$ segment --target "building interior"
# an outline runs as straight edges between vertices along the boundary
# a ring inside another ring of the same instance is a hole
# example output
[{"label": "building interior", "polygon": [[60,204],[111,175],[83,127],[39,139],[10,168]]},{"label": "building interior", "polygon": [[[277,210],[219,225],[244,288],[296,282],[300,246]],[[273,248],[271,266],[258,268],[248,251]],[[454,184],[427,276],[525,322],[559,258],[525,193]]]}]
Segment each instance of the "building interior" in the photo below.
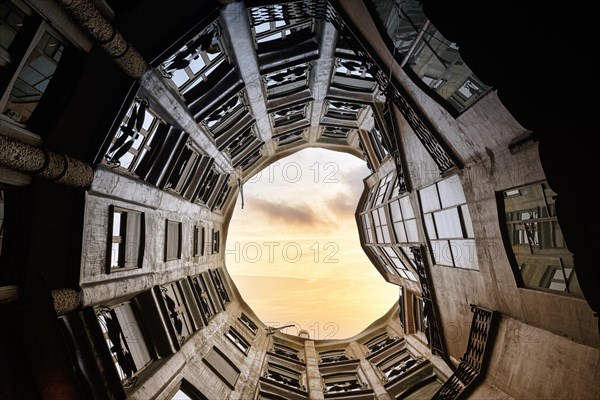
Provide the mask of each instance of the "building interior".
[{"label": "building interior", "polygon": [[[591,79],[594,31],[591,11],[533,3],[409,0],[170,0],[0,0],[0,399],[600,399],[600,280],[595,249],[598,237],[591,172],[595,171],[595,79]],[[245,182],[274,162],[310,147],[345,152],[364,160],[370,170],[354,215],[363,251],[384,280],[398,288],[398,302],[357,336],[341,340],[320,340],[304,330],[293,336],[262,322],[241,296],[225,265],[228,225]]]}]

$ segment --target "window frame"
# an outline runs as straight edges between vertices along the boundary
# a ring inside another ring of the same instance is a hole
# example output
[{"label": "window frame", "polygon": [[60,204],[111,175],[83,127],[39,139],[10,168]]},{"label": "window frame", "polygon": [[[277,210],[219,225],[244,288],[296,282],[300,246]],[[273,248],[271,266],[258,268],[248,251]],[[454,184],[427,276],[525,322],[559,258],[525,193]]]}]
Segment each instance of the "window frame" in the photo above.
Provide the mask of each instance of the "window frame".
[{"label": "window frame", "polygon": [[[141,211],[133,210],[113,205],[109,205],[109,218],[107,226],[108,237],[107,240],[108,244],[107,249],[105,272],[107,274],[133,270],[143,267],[143,262],[145,246],[145,213]],[[127,227],[127,221],[130,220],[129,215],[138,215],[137,220],[139,224],[139,242],[136,243],[137,247],[137,265],[132,267],[126,267],[126,254],[128,254]],[[126,214],[126,223],[124,226],[121,216],[120,227],[121,235],[115,236],[113,231],[114,225],[114,217],[116,213]],[[113,243],[126,244],[119,251],[119,259],[118,263],[124,266],[114,268],[112,264]],[[122,238],[118,242],[114,241],[116,237]],[[124,258],[120,261],[121,256]]]},{"label": "window frame", "polygon": [[[180,260],[182,255],[182,222],[166,219],[165,226],[165,240],[164,261],[166,262]],[[177,254],[175,258],[170,257],[169,246],[170,237],[169,236],[169,226],[177,224],[177,232],[178,237],[177,242]]]},{"label": "window frame", "polygon": [[243,337],[243,335],[234,328],[230,326],[228,330],[225,335],[233,345],[245,355],[248,355],[250,350],[251,346],[250,342]]}]

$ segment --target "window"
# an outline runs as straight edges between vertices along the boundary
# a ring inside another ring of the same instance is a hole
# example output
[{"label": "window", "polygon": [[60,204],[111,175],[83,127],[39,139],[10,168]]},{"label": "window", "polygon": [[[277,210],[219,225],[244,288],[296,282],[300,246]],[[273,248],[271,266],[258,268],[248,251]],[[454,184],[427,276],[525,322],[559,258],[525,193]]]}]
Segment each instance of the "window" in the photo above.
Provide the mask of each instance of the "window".
[{"label": "window", "polygon": [[387,382],[400,377],[410,370],[413,367],[417,365],[421,362],[421,358],[413,358],[411,354],[407,351],[401,351],[389,357],[377,365],[384,377],[384,381]]},{"label": "window", "polygon": [[200,83],[206,81],[211,74],[221,66],[224,65],[225,55],[221,48],[219,40],[220,34],[218,25],[214,23],[206,28],[192,39],[178,51],[166,60],[160,67],[165,76],[169,77],[179,92],[179,93],[184,94],[189,91]]},{"label": "window", "polygon": [[181,242],[182,226],[181,222],[166,220],[166,234],[165,257],[165,261],[177,260],[181,258]]},{"label": "window", "polygon": [[135,173],[145,169],[145,164],[157,146],[157,142],[161,141],[157,139],[162,133],[166,134],[168,127],[153,111],[148,108],[148,104],[146,100],[137,98],[128,111],[105,156],[105,162],[111,165],[117,166],[124,170]]},{"label": "window", "polygon": [[254,334],[256,334],[258,330],[258,328],[254,322],[248,317],[244,314],[242,313],[239,319],[244,326]]},{"label": "window", "polygon": [[236,347],[246,355],[247,355],[251,346],[249,342],[237,331],[234,328],[230,327],[228,331],[225,335]]},{"label": "window", "polygon": [[377,7],[381,22],[385,25],[395,48],[400,63],[413,79],[420,81],[421,86],[447,102],[457,112],[461,112],[475,101],[487,92],[488,86],[481,82],[472,72],[461,57],[456,44],[443,37],[424,15],[420,2],[416,0],[408,0],[400,2],[389,2],[389,6]]},{"label": "window", "polygon": [[4,67],[11,62],[11,52],[13,43],[15,39],[24,25],[27,18],[31,13],[31,9],[21,2],[19,7],[14,2],[3,0],[0,4],[0,68]]},{"label": "window", "polygon": [[0,105],[3,114],[19,124],[26,124],[36,109],[48,87],[56,71],[66,47],[66,41],[46,23],[41,20],[23,1],[3,1],[0,5],[0,70],[4,76],[0,83],[6,94],[2,98]]},{"label": "window", "polygon": [[159,287],[169,317],[180,345],[189,337],[194,330],[194,325],[191,318],[189,309],[179,282],[174,282]]},{"label": "window", "polygon": [[213,346],[213,347],[203,360],[209,367],[226,385],[232,389],[234,389],[235,385],[240,374],[240,369],[230,360],[227,357],[221,350]]},{"label": "window", "polygon": [[194,148],[190,142],[188,142],[177,159],[165,186],[163,189],[175,191],[176,193],[183,194],[188,188],[196,172],[201,159],[199,151]]},{"label": "window", "polygon": [[219,269],[214,269],[209,271],[210,276],[212,280],[218,296],[220,300],[223,307],[231,301],[228,294]]},{"label": "window", "polygon": [[307,63],[290,66],[289,68],[265,74],[262,77],[263,84],[266,89],[267,97],[270,99],[287,95],[297,92],[308,87],[308,78],[311,67],[311,64]]},{"label": "window", "polygon": [[426,334],[425,327],[425,317],[424,308],[425,304],[422,298],[413,295],[413,319],[415,327],[415,331],[420,331]]},{"label": "window", "polygon": [[204,236],[205,232],[204,227],[199,226],[195,224],[194,228],[192,244],[192,253],[194,257],[204,255]]},{"label": "window", "polygon": [[106,343],[114,361],[117,372],[124,386],[129,387],[134,385],[140,372],[151,363],[153,358],[149,347],[146,342],[145,336],[142,328],[136,317],[136,311],[132,303],[127,302],[111,308],[105,307],[100,308],[95,312]]},{"label": "window", "polygon": [[389,261],[394,268],[396,273],[402,277],[402,278],[417,282],[417,276],[413,271],[409,269],[403,260],[405,258],[404,253],[402,249],[394,246],[380,246],[379,249],[382,250],[385,255],[385,259]]},{"label": "window", "polygon": [[410,200],[409,196],[404,196],[389,203],[389,210],[393,226],[393,230],[398,243],[419,243],[419,238],[415,216]]},{"label": "window", "polygon": [[520,277],[526,287],[547,289],[559,292],[582,295],[573,265],[573,257],[566,247],[561,229],[558,223],[554,198],[555,194],[545,182],[505,191],[499,198],[500,206],[504,208],[505,223],[504,228],[504,236],[511,248],[516,262],[515,274]]},{"label": "window", "polygon": [[216,313],[216,309],[212,299],[208,290],[207,283],[204,278],[208,274],[204,273],[204,274],[195,276],[190,278],[194,291],[194,295],[199,306],[201,311],[203,321],[206,326],[208,323]]},{"label": "window", "polygon": [[327,375],[323,377],[324,387],[324,394],[339,393],[355,391],[366,389],[368,385],[361,383],[358,377],[355,373],[345,373],[339,374]]},{"label": "window", "polygon": [[304,390],[304,388],[301,382],[301,377],[300,373],[291,369],[272,363],[268,363],[267,368],[265,375],[266,378],[280,383],[285,385],[299,389]]},{"label": "window", "polygon": [[108,265],[106,273],[135,268],[140,268],[142,264],[144,248],[144,213],[112,206],[108,209],[110,217],[108,227],[110,233]]},{"label": "window", "polygon": [[212,249],[213,254],[218,254],[220,250],[220,232],[217,230],[213,230],[213,234]]},{"label": "window", "polygon": [[397,341],[397,339],[390,338],[386,332],[382,334],[377,336],[365,342],[365,346],[369,349],[368,354],[372,354],[376,352],[389,346]]},{"label": "window", "polygon": [[453,176],[419,191],[419,195],[423,216],[423,220],[435,265],[450,266],[478,270],[478,263],[471,217],[458,176]]},{"label": "window", "polygon": [[335,363],[337,362],[349,360],[344,350],[330,350],[332,351],[328,351],[319,353],[320,357],[320,364],[326,364]]},{"label": "window", "polygon": [[174,394],[169,398],[172,400],[208,400],[208,398],[201,393],[198,389],[185,380],[182,380],[179,385]]},{"label": "window", "polygon": [[288,359],[296,361],[300,361],[300,358],[298,356],[298,350],[289,347],[281,344],[275,343],[274,343],[272,352],[278,355]]},{"label": "window", "polygon": [[252,24],[254,36],[257,43],[282,40],[291,35],[304,30],[308,31],[312,31],[313,21],[311,18],[303,18],[298,12],[294,13],[294,4],[278,4],[259,7],[251,8]]}]

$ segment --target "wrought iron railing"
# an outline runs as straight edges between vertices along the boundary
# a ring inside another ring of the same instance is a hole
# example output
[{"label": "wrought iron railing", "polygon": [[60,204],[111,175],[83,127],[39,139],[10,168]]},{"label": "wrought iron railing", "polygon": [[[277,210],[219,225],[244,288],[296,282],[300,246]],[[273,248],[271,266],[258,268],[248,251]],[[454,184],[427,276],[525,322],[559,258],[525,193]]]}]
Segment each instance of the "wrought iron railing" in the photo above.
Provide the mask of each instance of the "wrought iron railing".
[{"label": "wrought iron railing", "polygon": [[484,367],[487,345],[494,316],[494,312],[471,304],[471,311],[474,313],[469,336],[469,339],[466,351],[453,375],[441,386],[432,399],[439,400],[451,400],[461,398],[465,392],[480,376]]}]

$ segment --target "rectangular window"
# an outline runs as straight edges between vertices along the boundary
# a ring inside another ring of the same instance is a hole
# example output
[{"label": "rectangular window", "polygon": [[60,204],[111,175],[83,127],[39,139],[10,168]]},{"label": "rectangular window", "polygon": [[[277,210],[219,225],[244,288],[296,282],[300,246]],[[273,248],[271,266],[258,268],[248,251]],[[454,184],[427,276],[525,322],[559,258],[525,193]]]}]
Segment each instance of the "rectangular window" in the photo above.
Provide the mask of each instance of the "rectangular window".
[{"label": "rectangular window", "polygon": [[104,336],[106,343],[114,361],[115,366],[124,386],[129,387],[135,384],[138,374],[151,363],[153,358],[140,323],[136,317],[136,311],[132,303],[127,302],[111,308],[105,307],[99,308],[96,312],[97,318]]},{"label": "rectangular window", "polygon": [[365,346],[369,349],[368,354],[372,354],[387,347],[391,345],[397,341],[397,339],[390,338],[386,332],[382,334],[377,336],[365,342]]},{"label": "rectangular window", "polygon": [[407,351],[401,351],[389,357],[377,365],[384,377],[384,382],[388,382],[404,375],[421,362],[421,359],[416,359]]},{"label": "rectangular window", "polygon": [[239,319],[244,326],[254,334],[256,334],[258,330],[258,328],[254,322],[248,317],[243,313],[242,313],[239,318]]},{"label": "rectangular window", "polygon": [[324,394],[336,393],[340,393],[356,391],[366,389],[367,385],[362,383],[358,378],[357,374],[353,373],[342,373],[338,374],[327,375],[323,377],[324,389]]},{"label": "rectangular window", "polygon": [[7,86],[2,88],[5,92],[0,103],[0,112],[19,124],[25,125],[30,119],[47,89],[57,69],[68,42],[57,32],[35,15],[29,7],[20,1],[3,1],[0,5],[0,71],[5,74],[2,84]]},{"label": "rectangular window", "polygon": [[191,317],[188,305],[185,299],[184,294],[179,282],[175,282],[161,286],[160,289],[169,318],[181,345],[187,337],[189,337],[194,330],[194,326]]},{"label": "rectangular window", "polygon": [[186,380],[182,380],[179,385],[179,386],[169,398],[172,400],[208,400],[208,398],[203,394],[195,387]]},{"label": "rectangular window", "polygon": [[212,248],[213,254],[218,254],[220,250],[220,231],[216,230],[213,230],[213,235]]},{"label": "rectangular window", "polygon": [[234,328],[230,327],[228,331],[225,335],[236,347],[246,355],[247,355],[251,346],[249,342],[237,331]]},{"label": "rectangular window", "polygon": [[296,361],[300,361],[300,359],[298,355],[298,350],[292,348],[278,343],[274,343],[273,347],[272,352],[282,357],[292,360]]},{"label": "rectangular window", "polygon": [[181,222],[166,220],[166,230],[165,253],[165,261],[177,260],[181,258],[181,242],[182,226]]},{"label": "rectangular window", "polygon": [[209,367],[229,388],[234,389],[235,385],[240,374],[240,369],[220,350],[216,347],[213,346],[209,353],[205,357],[203,360]]},{"label": "rectangular window", "polygon": [[284,385],[296,388],[301,390],[305,390],[301,382],[301,376],[299,372],[293,370],[277,364],[268,363],[267,367],[267,371],[265,375],[266,378],[280,383]]},{"label": "rectangular window", "polygon": [[106,273],[116,272],[116,271],[135,268],[140,268],[142,264],[144,248],[144,213],[112,206],[108,209],[110,217],[108,227],[110,234],[110,248]]},{"label": "rectangular window", "polygon": [[320,359],[320,364],[329,364],[349,360],[344,350],[329,350],[331,351],[321,352],[319,353]]},{"label": "rectangular window", "polygon": [[517,264],[513,268],[515,275],[519,275],[524,285],[533,288],[549,289],[558,292],[569,293],[581,296],[581,290],[575,273],[573,256],[566,247],[560,226],[558,223],[554,198],[556,194],[545,181],[516,189],[508,190],[502,193],[499,199],[503,204],[505,220],[503,238],[508,241]]},{"label": "rectangular window", "polygon": [[182,195],[187,189],[191,181],[195,174],[201,159],[199,152],[188,142],[183,149],[176,162],[169,177],[165,186],[165,189],[170,189]]},{"label": "rectangular window", "polygon": [[216,309],[209,291],[205,277],[207,278],[207,274],[205,273],[190,278],[194,291],[194,295],[196,299],[198,305],[201,311],[203,321],[206,326],[209,322],[216,313]]},{"label": "rectangular window", "polygon": [[458,176],[452,176],[419,191],[419,197],[423,214],[423,222],[435,264],[470,269],[478,270],[478,262],[472,222],[460,180]]},{"label": "rectangular window", "polygon": [[204,227],[199,226],[195,224],[194,228],[192,244],[192,253],[194,257],[200,256],[204,255]]},{"label": "rectangular window", "polygon": [[228,293],[219,269],[208,270],[216,291],[219,298],[223,307],[230,302],[229,294]]},{"label": "rectangular window", "polygon": [[128,111],[105,156],[105,162],[112,166],[117,166],[121,169],[128,171],[135,174],[143,170],[147,169],[147,161],[155,151],[159,148],[157,144],[162,141],[156,138],[165,135],[169,126],[165,123],[151,110],[150,110],[146,101],[141,99],[136,99]]}]

